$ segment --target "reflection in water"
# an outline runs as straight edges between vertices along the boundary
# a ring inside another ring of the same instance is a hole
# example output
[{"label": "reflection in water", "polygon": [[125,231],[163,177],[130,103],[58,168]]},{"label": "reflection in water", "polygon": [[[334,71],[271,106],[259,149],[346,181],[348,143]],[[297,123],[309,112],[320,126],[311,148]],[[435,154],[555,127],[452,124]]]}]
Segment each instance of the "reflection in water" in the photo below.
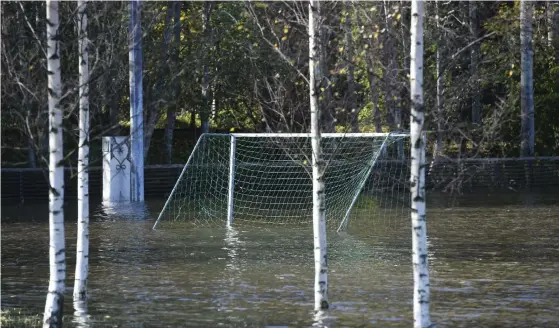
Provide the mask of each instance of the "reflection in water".
[{"label": "reflection in water", "polygon": [[79,300],[81,301],[74,300],[73,302],[74,310],[74,314],[72,322],[74,327],[83,328],[87,328],[91,327],[91,323],[90,318],[87,313],[87,300]]},{"label": "reflection in water", "polygon": [[95,217],[101,220],[146,220],[150,219],[150,211],[147,203],[143,202],[113,202],[103,201],[95,212]]},{"label": "reflection in water", "polygon": [[312,327],[330,327],[332,322],[331,318],[329,315],[328,311],[320,310],[314,312],[313,321]]},{"label": "reflection in water", "polygon": [[234,308],[235,297],[237,297],[236,285],[239,284],[239,276],[242,270],[242,264],[239,258],[240,247],[244,244],[240,239],[239,231],[233,227],[228,227],[225,231],[225,236],[224,240],[225,246],[222,248],[227,252],[227,257],[224,272],[224,278],[223,291],[224,295],[220,299],[218,307],[219,311],[231,312]]}]

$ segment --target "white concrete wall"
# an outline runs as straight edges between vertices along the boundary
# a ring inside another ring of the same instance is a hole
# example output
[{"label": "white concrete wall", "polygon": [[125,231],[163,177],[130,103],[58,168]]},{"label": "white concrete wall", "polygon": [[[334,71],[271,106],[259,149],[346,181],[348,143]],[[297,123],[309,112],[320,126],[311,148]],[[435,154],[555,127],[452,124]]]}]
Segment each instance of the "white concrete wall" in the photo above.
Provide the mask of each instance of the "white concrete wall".
[{"label": "white concrete wall", "polygon": [[129,138],[125,136],[120,136],[116,137],[112,136],[110,137],[103,137],[102,143],[103,161],[103,201],[108,202],[129,202],[131,194],[130,191],[131,176],[130,149]]}]

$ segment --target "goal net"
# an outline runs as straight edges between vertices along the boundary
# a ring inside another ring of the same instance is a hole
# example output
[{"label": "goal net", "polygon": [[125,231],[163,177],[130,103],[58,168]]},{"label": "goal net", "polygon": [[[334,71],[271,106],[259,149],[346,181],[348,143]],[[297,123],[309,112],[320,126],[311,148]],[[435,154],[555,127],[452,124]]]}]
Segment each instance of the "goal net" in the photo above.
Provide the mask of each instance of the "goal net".
[{"label": "goal net", "polygon": [[[164,222],[182,220],[198,225],[224,227],[228,225],[256,224],[297,225],[312,226],[312,151],[310,134],[204,134],[200,137],[153,228]],[[386,224],[398,218],[407,219],[409,197],[409,134],[367,133],[322,133],[321,146],[326,167],[324,176],[326,188],[326,220],[328,228],[343,230],[354,218],[381,221]]]}]

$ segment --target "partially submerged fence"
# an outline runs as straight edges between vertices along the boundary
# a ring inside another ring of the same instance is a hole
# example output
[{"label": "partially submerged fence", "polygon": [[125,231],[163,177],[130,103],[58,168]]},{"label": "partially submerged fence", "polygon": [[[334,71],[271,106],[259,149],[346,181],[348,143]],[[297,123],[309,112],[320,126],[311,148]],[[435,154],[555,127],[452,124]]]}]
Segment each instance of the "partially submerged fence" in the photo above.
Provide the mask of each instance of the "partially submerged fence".
[{"label": "partially submerged fence", "polygon": [[[482,158],[457,160],[442,158],[435,162],[431,161],[427,170],[427,188],[452,192],[465,192],[472,189],[481,188],[503,188],[517,190],[532,186],[559,186],[559,157],[540,157],[538,158]],[[2,201],[16,202],[35,201],[43,201],[48,199],[48,173],[40,169],[1,169],[1,193]],[[145,198],[165,198],[169,195],[183,168],[181,163],[171,165],[153,165],[145,167]],[[90,172],[90,183],[89,192],[91,198],[102,198],[102,174],[101,167],[91,167]],[[77,168],[65,168],[65,198],[74,200],[77,196]],[[402,165],[400,161],[387,162],[378,165]]]}]

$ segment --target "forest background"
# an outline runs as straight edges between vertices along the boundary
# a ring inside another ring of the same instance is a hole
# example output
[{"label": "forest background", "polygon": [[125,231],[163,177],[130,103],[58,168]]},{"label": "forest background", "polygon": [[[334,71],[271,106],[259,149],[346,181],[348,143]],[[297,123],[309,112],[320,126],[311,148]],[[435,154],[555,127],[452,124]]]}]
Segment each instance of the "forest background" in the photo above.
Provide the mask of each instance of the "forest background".
[{"label": "forest background", "polygon": [[[307,5],[302,2],[142,2],[144,138],[146,164],[184,163],[201,132],[299,132],[308,131],[309,110],[308,71],[308,34]],[[426,1],[424,91],[430,156],[443,156],[452,158],[553,156],[559,151],[559,2],[534,2],[521,34],[520,2],[486,1]],[[388,132],[409,130],[409,41],[410,3],[405,1],[380,1],[374,2],[332,1],[324,3],[323,66],[328,82],[323,91],[323,130],[331,132]],[[47,167],[48,142],[45,2],[3,1],[1,5],[2,24],[1,93],[2,167]],[[91,166],[100,165],[102,136],[128,135],[130,121],[128,45],[130,36],[128,2],[94,2],[88,4],[90,68]],[[75,166],[77,161],[78,119],[78,55],[76,2],[60,2],[61,48],[66,165]],[[533,91],[521,87],[521,53],[533,53]],[[529,143],[530,134],[535,137],[533,148]]]}]

